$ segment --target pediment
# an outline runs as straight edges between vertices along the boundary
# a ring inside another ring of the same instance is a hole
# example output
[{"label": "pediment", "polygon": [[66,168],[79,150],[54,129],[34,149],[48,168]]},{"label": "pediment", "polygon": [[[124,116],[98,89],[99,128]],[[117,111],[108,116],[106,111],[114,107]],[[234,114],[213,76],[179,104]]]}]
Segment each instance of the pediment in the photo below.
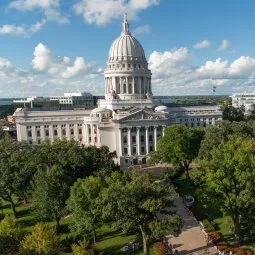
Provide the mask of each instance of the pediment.
[{"label": "pediment", "polygon": [[157,120],[164,119],[164,116],[157,114],[156,114],[153,112],[149,112],[142,110],[141,111],[134,113],[131,114],[120,119],[120,121],[131,121],[135,120],[133,121],[142,120]]}]

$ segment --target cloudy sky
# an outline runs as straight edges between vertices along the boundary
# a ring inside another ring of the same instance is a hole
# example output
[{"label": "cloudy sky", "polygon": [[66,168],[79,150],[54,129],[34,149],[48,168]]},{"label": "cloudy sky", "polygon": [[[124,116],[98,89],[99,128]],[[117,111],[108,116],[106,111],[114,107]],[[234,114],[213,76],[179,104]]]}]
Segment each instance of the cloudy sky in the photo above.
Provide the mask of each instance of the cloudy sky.
[{"label": "cloudy sky", "polygon": [[255,0],[215,0],[211,1],[199,0],[0,0],[0,97],[14,97],[60,95],[65,92],[88,91],[96,95],[104,95],[104,89],[103,72],[105,67],[110,46],[114,39],[120,34],[122,17],[124,12],[128,13],[131,30],[144,47],[153,77],[153,91],[155,95],[177,95],[212,94],[212,87],[217,86],[216,94],[228,94],[239,91],[255,91],[255,21],[254,17],[255,7]]}]

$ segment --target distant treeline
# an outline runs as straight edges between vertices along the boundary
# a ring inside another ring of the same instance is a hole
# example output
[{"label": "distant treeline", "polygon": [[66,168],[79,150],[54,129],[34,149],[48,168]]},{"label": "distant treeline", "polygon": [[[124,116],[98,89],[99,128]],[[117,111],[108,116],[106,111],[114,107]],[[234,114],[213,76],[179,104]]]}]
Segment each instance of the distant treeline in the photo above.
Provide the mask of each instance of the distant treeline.
[{"label": "distant treeline", "polygon": [[14,112],[14,105],[12,104],[10,105],[0,105],[0,119],[7,117],[8,115],[12,115]]}]

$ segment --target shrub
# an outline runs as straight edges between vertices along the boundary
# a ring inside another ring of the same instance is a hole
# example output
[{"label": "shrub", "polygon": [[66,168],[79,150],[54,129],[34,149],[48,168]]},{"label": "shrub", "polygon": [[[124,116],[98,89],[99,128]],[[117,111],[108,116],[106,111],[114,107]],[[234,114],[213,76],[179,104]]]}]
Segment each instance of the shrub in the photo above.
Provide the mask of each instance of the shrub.
[{"label": "shrub", "polygon": [[208,236],[213,242],[214,243],[216,243],[220,241],[221,239],[221,234],[219,232],[215,231],[214,232],[210,232],[209,231]]},{"label": "shrub", "polygon": [[0,222],[0,254],[5,254],[6,251],[13,252],[17,251],[19,247],[19,244],[23,236],[23,234],[17,222],[13,217],[7,216]]},{"label": "shrub", "polygon": [[162,242],[157,242],[153,245],[153,249],[156,255],[167,255],[168,253],[167,249],[164,243]]},{"label": "shrub", "polygon": [[220,251],[224,251],[229,248],[228,242],[227,244],[225,241],[220,241],[222,242],[217,242],[216,245],[217,247]]},{"label": "shrub", "polygon": [[239,247],[239,248],[236,249],[236,255],[246,255],[246,252],[244,248]]},{"label": "shrub", "polygon": [[56,233],[56,229],[45,224],[41,223],[37,223],[34,228],[30,235],[29,233],[21,243],[21,248],[24,253],[39,254],[52,254],[50,255],[58,254],[60,249],[60,242],[59,238]]},{"label": "shrub", "polygon": [[215,229],[211,222],[207,219],[203,220],[203,222],[204,228],[207,233],[210,232],[216,231],[215,230]]}]

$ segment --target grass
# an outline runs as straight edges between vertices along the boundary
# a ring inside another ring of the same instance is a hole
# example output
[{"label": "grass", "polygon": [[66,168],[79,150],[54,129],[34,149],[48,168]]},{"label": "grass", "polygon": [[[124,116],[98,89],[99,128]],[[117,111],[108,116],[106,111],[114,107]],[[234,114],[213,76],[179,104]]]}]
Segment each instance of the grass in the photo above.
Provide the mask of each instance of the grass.
[{"label": "grass", "polygon": [[[126,235],[120,232],[121,231],[116,231],[112,229],[108,226],[105,225],[97,231],[98,237],[98,242],[95,246],[96,252],[101,252],[103,251],[105,255],[120,255],[124,253],[120,251],[120,247],[121,248],[131,242],[135,241],[138,237],[134,234]],[[18,217],[17,221],[20,225],[26,234],[30,233],[35,225],[38,221],[35,214],[33,211],[32,203],[24,205],[18,203],[16,208]],[[61,228],[60,239],[63,240],[70,235],[68,226],[72,221],[72,216],[65,219],[61,219]],[[9,203],[3,202],[0,207],[0,216],[12,215]],[[140,250],[142,251],[125,253],[126,254],[131,254],[142,255],[144,251]],[[45,222],[53,227],[56,223],[54,222]],[[155,255],[151,247],[150,249],[150,254]]]}]

